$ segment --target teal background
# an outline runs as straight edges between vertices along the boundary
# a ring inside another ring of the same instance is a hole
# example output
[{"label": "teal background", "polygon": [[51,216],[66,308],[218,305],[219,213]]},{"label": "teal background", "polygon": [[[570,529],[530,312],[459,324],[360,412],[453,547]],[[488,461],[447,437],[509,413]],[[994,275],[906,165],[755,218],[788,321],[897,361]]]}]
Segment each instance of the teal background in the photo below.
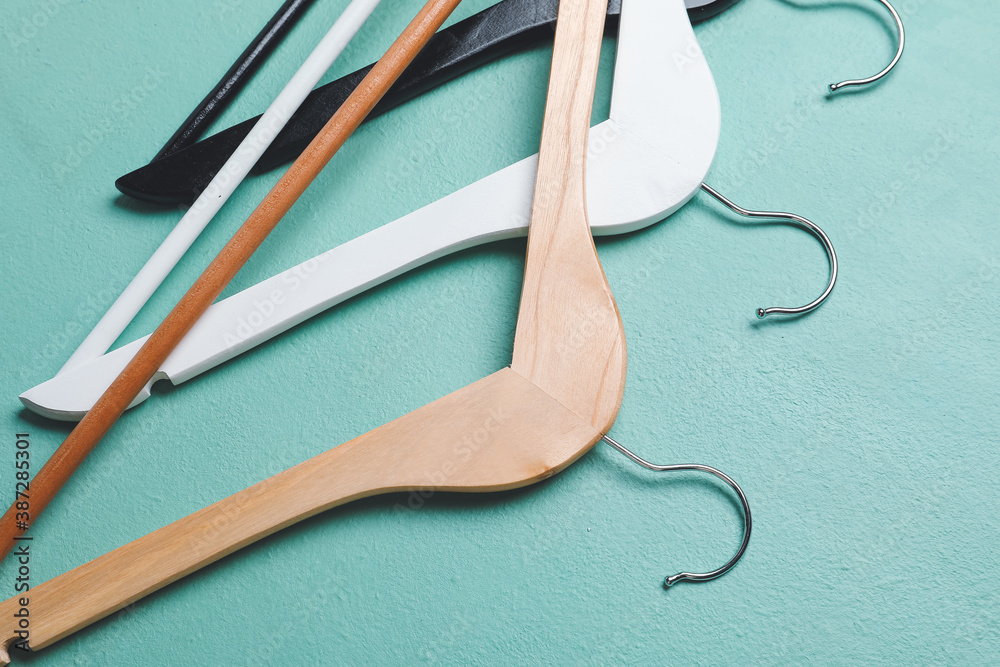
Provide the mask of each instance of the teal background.
[{"label": "teal background", "polygon": [[[38,665],[448,664],[996,664],[1000,647],[998,428],[1000,407],[997,139],[999,8],[991,1],[898,0],[908,33],[907,53],[891,78],[868,90],[825,97],[826,83],[877,72],[894,52],[892,23],[876,2],[749,0],[696,30],[722,95],[724,132],[709,182],[743,206],[796,211],[824,226],[839,251],[843,274],[829,302],[810,317],[756,322],[754,307],[805,303],[821,290],[828,273],[822,249],[809,235],[785,226],[746,224],[701,196],[667,221],[631,235],[600,240],[597,248],[622,312],[629,344],[629,378],[614,436],[653,462],[700,462],[720,467],[743,484],[756,520],[748,554],[731,574],[710,584],[660,588],[665,574],[716,567],[736,548],[742,526],[738,506],[722,485],[697,475],[657,476],[601,445],[566,472],[536,487],[494,496],[436,495],[412,511],[405,495],[372,499],[326,513],[262,541],[18,663]],[[24,0],[0,5],[0,198],[3,202],[0,319],[0,496],[12,497],[15,432],[29,431],[36,470],[70,430],[21,410],[17,394],[52,376],[182,214],[117,197],[113,179],[147,161],[272,13],[278,0],[174,0],[162,3]],[[509,364],[525,242],[512,241],[457,254],[372,291],[177,389],[158,385],[151,400],[123,417],[34,526],[33,579],[39,583]],[[483,68],[361,128],[226,291],[231,294],[534,152],[538,144],[550,49],[540,48]],[[246,182],[118,343],[149,333],[278,177],[280,170]],[[260,112],[347,2],[320,0],[217,127]],[[421,5],[420,0],[386,0],[326,78],[338,76],[375,59]],[[605,41],[594,121],[607,117],[615,40]],[[453,21],[483,9],[491,0],[464,0]],[[13,566],[0,563],[0,591],[13,594]],[[460,121],[440,124],[458,106]]]}]

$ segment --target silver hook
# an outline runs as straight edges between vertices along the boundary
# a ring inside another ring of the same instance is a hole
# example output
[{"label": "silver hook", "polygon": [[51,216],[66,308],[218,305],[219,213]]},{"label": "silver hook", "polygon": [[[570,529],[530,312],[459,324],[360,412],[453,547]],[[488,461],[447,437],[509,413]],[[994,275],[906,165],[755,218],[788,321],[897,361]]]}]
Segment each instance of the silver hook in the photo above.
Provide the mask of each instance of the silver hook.
[{"label": "silver hook", "polygon": [[668,588],[682,581],[702,582],[711,580],[722,576],[735,566],[745,553],[751,535],[752,523],[750,508],[746,497],[739,485],[729,476],[717,469],[707,466],[695,464],[657,465],[644,460],[607,435],[603,435],[602,440],[616,449],[634,462],[648,469],[658,472],[683,471],[695,471],[706,472],[718,477],[727,483],[737,494],[742,505],[744,516],[744,534],[742,542],[736,554],[726,563],[722,567],[707,573],[697,573],[683,572],[666,577],[663,583],[664,588]]},{"label": "silver hook", "polygon": [[771,218],[789,220],[811,232],[823,245],[829,260],[830,268],[830,275],[828,285],[822,294],[815,300],[804,306],[796,308],[774,307],[757,309],[756,314],[759,319],[771,314],[799,315],[810,312],[822,304],[832,291],[836,282],[838,273],[838,263],[836,253],[831,241],[824,231],[816,224],[800,216],[791,213],[758,211],[747,210],[735,204],[720,194],[706,183],[702,183],[701,188],[723,204],[735,212],[746,217],[755,218]]},{"label": "silver hook", "polygon": [[859,86],[866,85],[877,81],[887,75],[896,65],[899,61],[903,53],[905,42],[905,31],[900,17],[898,13],[888,0],[878,0],[891,13],[896,25],[898,37],[898,46],[896,54],[890,63],[880,72],[874,76],[862,79],[848,80],[828,85],[831,93],[846,87]]}]

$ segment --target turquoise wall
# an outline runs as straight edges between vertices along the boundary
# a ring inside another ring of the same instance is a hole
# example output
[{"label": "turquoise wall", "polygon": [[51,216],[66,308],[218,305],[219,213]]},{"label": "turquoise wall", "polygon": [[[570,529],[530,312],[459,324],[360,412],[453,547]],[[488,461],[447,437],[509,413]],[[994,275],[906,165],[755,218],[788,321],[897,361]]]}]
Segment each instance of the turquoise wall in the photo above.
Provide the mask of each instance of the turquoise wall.
[{"label": "turquoise wall", "polygon": [[[664,574],[720,565],[736,546],[742,527],[738,506],[722,485],[696,475],[656,476],[601,445],[566,472],[533,488],[487,497],[437,495],[410,511],[405,496],[371,499],[318,516],[228,558],[19,663],[38,665],[448,664],[996,664],[1000,640],[998,473],[1000,232],[996,228],[1000,11],[994,1],[898,0],[910,39],[901,65],[888,80],[869,90],[825,97],[826,83],[876,72],[894,52],[891,22],[875,1],[747,0],[697,31],[723,100],[723,134],[709,182],[743,206],[797,211],[825,227],[840,253],[842,277],[828,304],[806,318],[757,322],[754,307],[805,303],[821,291],[828,272],[821,247],[808,235],[784,226],[746,224],[701,196],[663,224],[597,244],[628,333],[630,374],[614,436],[654,462],[702,462],[720,467],[740,480],[753,505],[755,528],[749,551],[733,573],[708,585],[659,586]],[[70,429],[21,410],[17,394],[52,376],[181,214],[118,197],[112,181],[149,158],[271,14],[277,0],[175,0],[158,3],[23,0],[0,5],[0,197],[3,202],[0,310],[0,494],[13,495],[15,433],[29,431],[36,464],[52,453]],[[498,369],[509,362],[525,242],[511,241],[458,254],[374,290],[179,388],[158,387],[150,401],[125,416],[35,524],[32,577],[41,582]],[[414,209],[537,150],[550,50],[540,48],[485,67],[361,128],[228,289],[227,295]],[[245,184],[121,339],[149,333],[277,179],[275,171]],[[347,1],[320,0],[217,127],[261,110]],[[372,61],[418,9],[420,0],[386,0],[327,79]],[[607,117],[614,45],[605,41],[594,121]],[[13,594],[13,564],[0,563],[0,590]],[[456,19],[484,8],[491,0],[464,0]],[[465,104],[460,123],[439,125],[447,110]]]}]

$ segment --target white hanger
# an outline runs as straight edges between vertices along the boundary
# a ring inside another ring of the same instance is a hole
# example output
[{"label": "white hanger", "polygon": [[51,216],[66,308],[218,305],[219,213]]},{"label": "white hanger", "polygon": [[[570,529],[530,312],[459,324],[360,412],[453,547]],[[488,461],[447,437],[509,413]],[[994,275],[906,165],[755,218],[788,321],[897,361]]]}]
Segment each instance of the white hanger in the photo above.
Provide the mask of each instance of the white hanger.
[{"label": "white hanger", "polygon": [[[588,213],[594,235],[627,233],[660,221],[677,210],[698,192],[714,157],[719,138],[721,113],[718,95],[711,73],[700,51],[682,0],[623,0],[609,119],[591,128],[587,173]],[[529,157],[403,217],[376,229],[213,305],[174,351],[153,380],[169,379],[175,386],[259,344],[326,309],[406,271],[456,251],[495,240],[526,236],[538,156]],[[143,344],[144,337],[22,393],[23,405],[45,417],[72,421],[81,419]],[[133,407],[150,396],[148,385],[133,403]]]},{"label": "white hanger", "polygon": [[107,352],[136,315],[233,193],[373,11],[381,0],[353,0],[335,22],[208,185],[56,375],[65,373]]}]

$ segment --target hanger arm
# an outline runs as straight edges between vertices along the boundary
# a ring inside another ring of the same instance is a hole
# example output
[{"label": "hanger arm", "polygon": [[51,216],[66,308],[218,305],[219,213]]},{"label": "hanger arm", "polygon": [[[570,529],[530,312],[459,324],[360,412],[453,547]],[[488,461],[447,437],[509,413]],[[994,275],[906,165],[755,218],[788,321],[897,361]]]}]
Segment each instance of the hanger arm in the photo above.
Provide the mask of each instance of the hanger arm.
[{"label": "hanger arm", "polygon": [[[185,335],[216,299],[359,125],[362,120],[454,9],[461,0],[428,0],[347,101],[329,121],[322,131],[278,182],[202,273],[126,367],[31,480],[33,519],[41,512],[157,372]],[[16,501],[0,519],[0,554],[6,554],[28,527],[20,520]]]},{"label": "hanger arm", "polygon": [[[394,491],[427,490],[478,492],[500,491],[537,482],[565,468],[600,438],[598,430],[560,405],[557,401],[510,369],[505,369],[291,468],[33,588],[30,593],[31,616],[30,647],[38,650],[233,552],[275,532],[318,513],[353,500]],[[0,605],[0,648],[17,639],[17,595]],[[0,649],[0,665],[9,662]]]},{"label": "hanger arm", "polygon": [[[605,433],[614,421],[623,396],[625,377],[625,342],[623,325],[597,255],[588,221],[585,187],[588,145],[585,141],[570,141],[567,137],[586,137],[589,129],[601,36],[595,31],[603,27],[603,13],[590,20],[568,24],[577,30],[557,30],[541,142],[528,239],[527,259],[515,335],[512,368]],[[580,0],[580,12],[595,14],[602,0]]]},{"label": "hanger arm", "polygon": [[[286,331],[313,316],[381,283],[448,254],[484,243],[527,235],[537,157],[529,157],[386,225],[377,228],[212,305],[161,366],[153,381],[166,379],[176,386]],[[666,216],[666,204],[678,202],[655,195],[657,181],[665,180],[678,185],[686,181],[663,167],[671,161],[639,138],[621,130],[610,120],[591,129],[591,156],[587,168],[592,173],[589,209],[599,212],[591,230],[594,234],[623,233]],[[145,336],[23,392],[20,398],[25,407],[47,418],[72,421],[81,419],[147,340]],[[131,408],[151,397],[151,381],[133,402]],[[620,132],[612,147],[599,152],[606,136]],[[610,225],[604,211],[618,219]],[[697,188],[697,179],[691,179],[691,188]]]}]

